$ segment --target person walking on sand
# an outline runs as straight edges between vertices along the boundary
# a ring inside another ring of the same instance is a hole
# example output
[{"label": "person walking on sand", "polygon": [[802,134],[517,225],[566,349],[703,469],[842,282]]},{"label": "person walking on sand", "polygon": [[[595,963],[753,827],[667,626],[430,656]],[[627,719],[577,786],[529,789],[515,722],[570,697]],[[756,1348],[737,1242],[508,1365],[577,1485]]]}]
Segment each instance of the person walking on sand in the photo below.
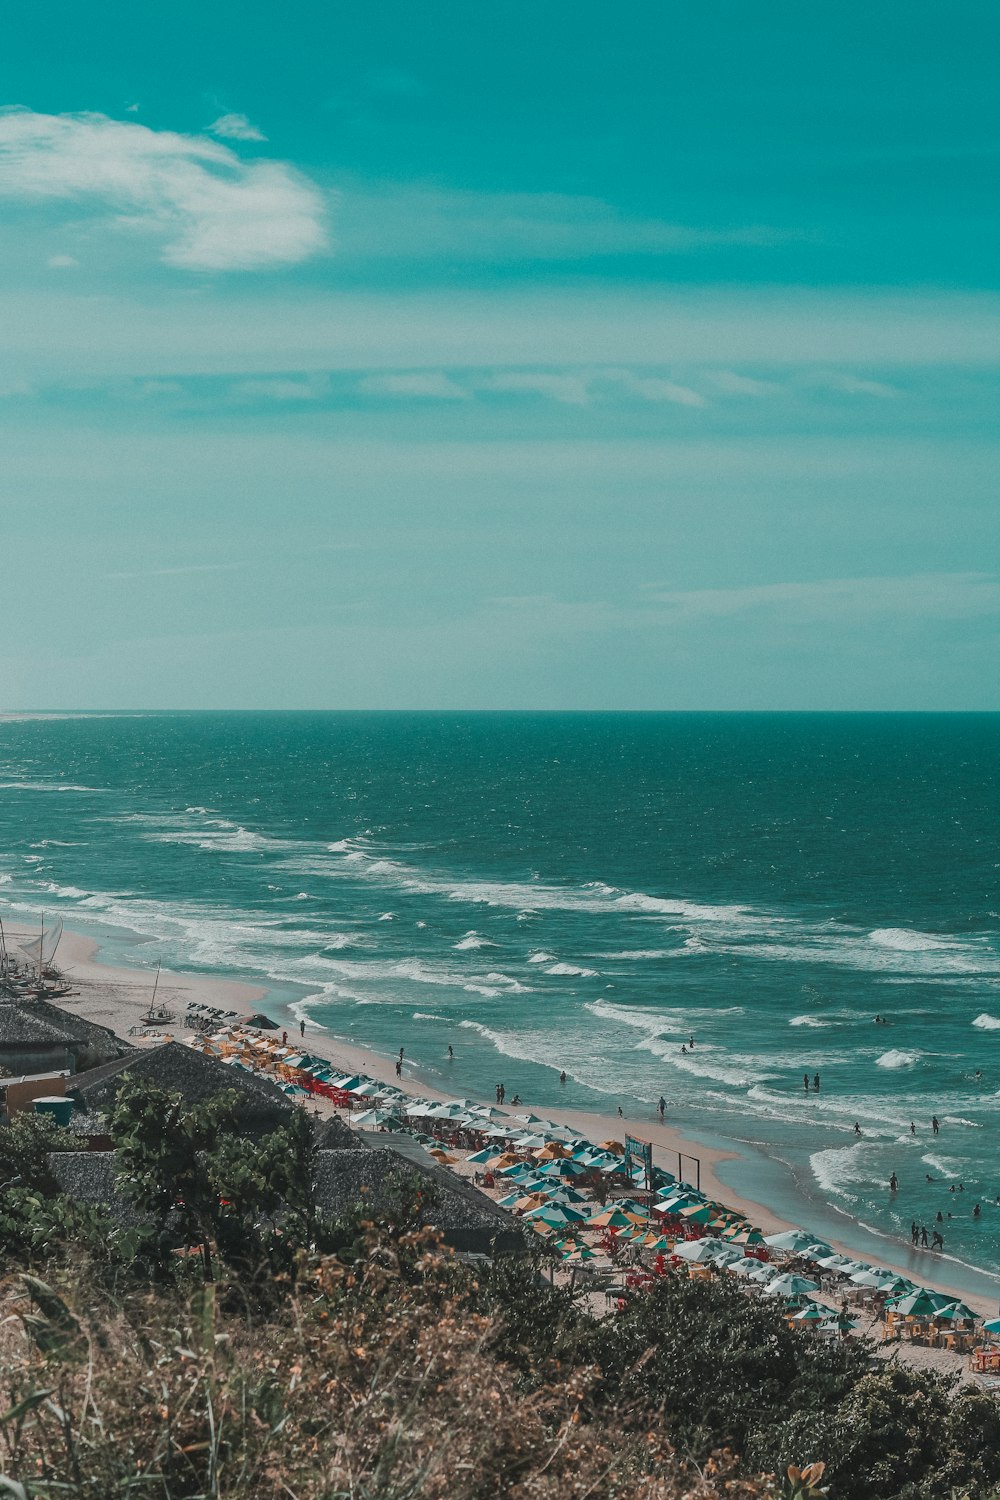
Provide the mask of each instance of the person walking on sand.
[{"label": "person walking on sand", "polygon": [[304,1019],[300,1019],[299,1027],[300,1031],[300,1038],[304,1038],[305,1027],[305,1023]]},{"label": "person walking on sand", "polygon": [[617,1108],[617,1114],[619,1118],[624,1118],[623,1111],[620,1103]]},{"label": "person walking on sand", "polygon": [[890,1175],[889,1184],[890,1191],[894,1193],[898,1191],[898,1179],[896,1173],[894,1172]]},{"label": "person walking on sand", "polygon": [[402,1059],[397,1059],[395,1063],[395,1074],[399,1079],[402,1074]]},{"label": "person walking on sand", "polygon": [[928,1232],[926,1226],[922,1226],[920,1233],[920,1244],[921,1248],[928,1248]]},{"label": "person walking on sand", "polygon": [[287,1030],[282,1031],[282,1045],[285,1046],[287,1045],[288,1035]]}]

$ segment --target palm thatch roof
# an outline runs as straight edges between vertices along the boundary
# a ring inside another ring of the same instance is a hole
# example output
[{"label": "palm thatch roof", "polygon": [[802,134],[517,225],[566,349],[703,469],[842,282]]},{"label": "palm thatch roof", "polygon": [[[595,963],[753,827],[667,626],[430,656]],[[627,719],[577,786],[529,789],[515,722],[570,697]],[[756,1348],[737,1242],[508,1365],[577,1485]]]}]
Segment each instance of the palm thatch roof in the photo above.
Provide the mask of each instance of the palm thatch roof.
[{"label": "palm thatch roof", "polygon": [[95,1114],[109,1112],[125,1079],[143,1081],[180,1094],[188,1104],[203,1104],[228,1090],[237,1094],[236,1129],[246,1135],[263,1134],[287,1122],[293,1105],[274,1083],[256,1074],[228,1066],[191,1048],[177,1043],[168,1042],[154,1048],[134,1051],[129,1055],[77,1076],[72,1091],[84,1109]]},{"label": "palm thatch roof", "polygon": [[316,1209],[336,1217],[369,1207],[373,1216],[394,1213],[415,1187],[423,1201],[420,1216],[423,1223],[440,1231],[446,1243],[461,1252],[478,1254],[521,1253],[525,1250],[524,1233],[517,1221],[469,1183],[426,1159],[390,1148],[382,1149],[317,1152],[315,1172]]}]

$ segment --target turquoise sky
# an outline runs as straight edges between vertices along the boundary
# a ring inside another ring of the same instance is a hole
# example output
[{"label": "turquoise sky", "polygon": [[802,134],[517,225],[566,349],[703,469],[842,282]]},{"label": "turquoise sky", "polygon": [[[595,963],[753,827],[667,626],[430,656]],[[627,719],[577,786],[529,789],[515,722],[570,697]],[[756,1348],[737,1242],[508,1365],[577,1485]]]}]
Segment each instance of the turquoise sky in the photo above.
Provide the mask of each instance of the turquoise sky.
[{"label": "turquoise sky", "polygon": [[6,15],[0,124],[0,707],[165,707],[1000,708],[997,399],[1000,352],[998,145],[1000,15],[995,4],[638,3],[340,4],[57,4]]}]

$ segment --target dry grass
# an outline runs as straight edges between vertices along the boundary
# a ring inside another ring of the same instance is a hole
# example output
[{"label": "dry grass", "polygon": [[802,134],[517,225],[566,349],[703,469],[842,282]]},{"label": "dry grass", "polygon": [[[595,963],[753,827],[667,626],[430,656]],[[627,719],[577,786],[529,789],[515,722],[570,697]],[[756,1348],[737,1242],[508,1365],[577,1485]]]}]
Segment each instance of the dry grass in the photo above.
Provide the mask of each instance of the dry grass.
[{"label": "dry grass", "polygon": [[0,1335],[0,1470],[24,1497],[100,1500],[123,1496],[168,1500],[255,1500],[278,1495],[300,1500],[557,1500],[710,1500],[767,1495],[771,1488],[736,1479],[726,1458],[709,1464],[705,1473],[681,1465],[661,1434],[630,1431],[610,1413],[597,1422],[584,1416],[596,1372],[576,1367],[528,1394],[516,1373],[495,1357],[496,1324],[474,1310],[474,1286],[427,1232],[391,1240],[371,1229],[353,1262],[327,1257],[308,1264],[279,1314],[262,1324],[249,1315],[232,1288],[209,1286],[186,1293],[149,1293],[115,1305],[102,1295],[85,1296],[79,1272],[72,1292],[17,1276],[4,1286]]}]

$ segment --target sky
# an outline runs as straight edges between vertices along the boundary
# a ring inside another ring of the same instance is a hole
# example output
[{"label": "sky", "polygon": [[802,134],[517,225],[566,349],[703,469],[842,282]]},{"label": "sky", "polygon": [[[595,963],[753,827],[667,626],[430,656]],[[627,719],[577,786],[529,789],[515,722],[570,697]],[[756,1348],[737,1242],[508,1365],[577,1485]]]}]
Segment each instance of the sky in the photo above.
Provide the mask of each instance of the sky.
[{"label": "sky", "polygon": [[998,508],[1000,14],[993,3],[791,5],[783,0],[639,1],[619,10],[589,0],[362,6],[289,0],[281,7],[180,0],[168,7],[50,2],[7,15],[0,75],[0,708],[1000,709],[1000,574]]}]

